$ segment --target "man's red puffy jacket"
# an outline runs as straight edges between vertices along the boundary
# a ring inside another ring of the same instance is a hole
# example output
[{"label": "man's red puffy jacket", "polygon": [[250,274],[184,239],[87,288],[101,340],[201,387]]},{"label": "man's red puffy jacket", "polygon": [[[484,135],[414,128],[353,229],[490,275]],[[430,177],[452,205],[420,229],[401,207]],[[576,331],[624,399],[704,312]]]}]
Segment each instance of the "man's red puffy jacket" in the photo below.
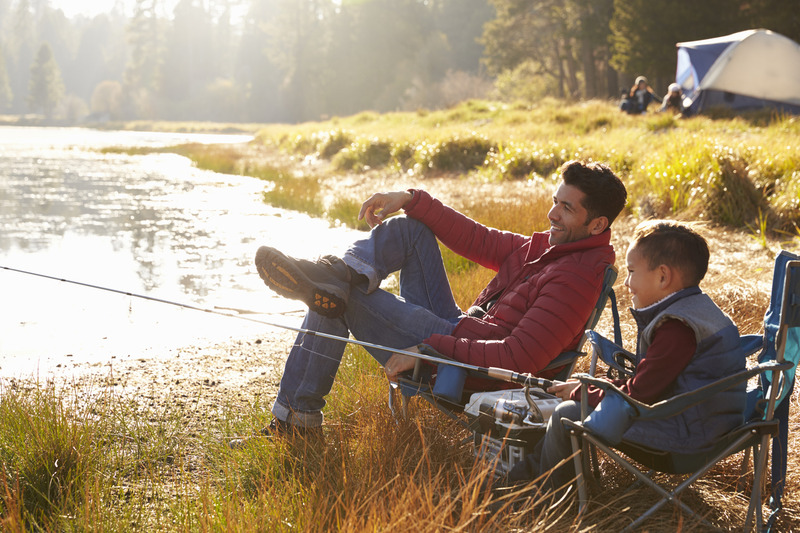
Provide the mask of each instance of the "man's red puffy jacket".
[{"label": "man's red puffy jacket", "polygon": [[483,367],[491,366],[550,377],[538,372],[563,351],[575,348],[590,314],[600,294],[605,268],[616,260],[610,241],[610,231],[573,242],[550,246],[547,232],[536,233],[529,237],[486,227],[444,205],[424,191],[414,190],[414,197],[405,207],[406,214],[426,224],[443,244],[462,256],[498,273],[475,300],[474,305],[482,305],[493,299],[497,300],[482,318],[465,317],[457,325],[451,335],[434,335],[424,341],[438,351],[459,361]]}]

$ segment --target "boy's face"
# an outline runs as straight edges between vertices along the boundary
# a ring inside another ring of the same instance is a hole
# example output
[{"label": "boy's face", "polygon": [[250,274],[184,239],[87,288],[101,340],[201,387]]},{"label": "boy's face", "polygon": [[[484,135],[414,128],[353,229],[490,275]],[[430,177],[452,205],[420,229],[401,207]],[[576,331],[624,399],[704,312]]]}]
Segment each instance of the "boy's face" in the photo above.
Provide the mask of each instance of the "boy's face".
[{"label": "boy's face", "polygon": [[597,223],[600,217],[588,221],[588,213],[582,204],[585,194],[578,188],[561,182],[553,197],[553,205],[547,215],[551,225],[549,235],[549,244],[553,245],[573,242],[601,232],[606,226],[599,231]]},{"label": "boy's face", "polygon": [[630,245],[626,257],[628,274],[625,280],[625,285],[631,294],[633,306],[636,309],[647,307],[657,302],[669,294],[663,290],[663,274],[659,268],[650,269],[647,261],[634,245]]}]

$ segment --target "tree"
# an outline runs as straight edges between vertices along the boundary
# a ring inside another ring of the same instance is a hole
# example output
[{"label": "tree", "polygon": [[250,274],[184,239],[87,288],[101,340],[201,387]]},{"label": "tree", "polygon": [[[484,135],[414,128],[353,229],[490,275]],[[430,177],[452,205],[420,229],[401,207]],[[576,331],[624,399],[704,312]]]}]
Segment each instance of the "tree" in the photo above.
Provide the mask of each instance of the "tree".
[{"label": "tree", "polygon": [[752,21],[742,18],[740,6],[745,2],[733,2],[729,0],[672,0],[668,2],[654,2],[650,0],[614,0],[614,12],[611,22],[613,49],[612,65],[621,72],[627,74],[631,83],[636,75],[646,75],[652,83],[656,80],[658,86],[665,87],[669,80],[674,80],[676,65],[676,43],[720,36],[748,28]]},{"label": "tree", "polygon": [[276,13],[278,0],[252,0],[245,22],[236,62],[236,81],[245,94],[244,110],[249,121],[274,122],[291,120],[284,103],[281,87],[283,75],[279,66],[272,58],[269,48],[271,26],[270,22]]},{"label": "tree", "polygon": [[292,120],[297,121],[319,119],[326,109],[325,98],[327,82],[326,54],[330,41],[329,24],[335,5],[329,0],[277,0],[273,14],[268,24],[267,35],[267,53],[270,59],[281,71],[283,97]]},{"label": "tree", "polygon": [[13,93],[10,86],[6,66],[5,59],[2,48],[0,48],[0,112],[9,108],[13,101]]},{"label": "tree", "polygon": [[485,45],[484,62],[490,74],[496,75],[515,70],[532,72],[534,76],[545,80],[544,87],[554,87],[556,96],[576,98],[580,96],[591,97],[608,93],[614,87],[600,83],[602,72],[609,73],[610,49],[608,43],[608,21],[611,16],[611,0],[491,0],[496,10],[496,17],[485,25],[481,41]]},{"label": "tree", "polygon": [[483,48],[479,41],[483,31],[483,26],[490,20],[494,18],[495,10],[487,0],[439,0],[431,3],[436,31],[440,32],[445,36],[448,46],[448,65],[447,70],[456,71],[462,71],[474,74],[478,73],[480,69],[480,60],[483,54]]},{"label": "tree", "polygon": [[100,114],[105,115],[112,119],[117,119],[121,116],[120,108],[123,89],[121,84],[117,81],[111,80],[105,80],[97,85],[93,91],[90,103],[90,111],[94,114]]},{"label": "tree", "polygon": [[22,113],[25,109],[25,99],[19,97],[28,93],[30,68],[35,56],[34,42],[37,42],[34,15],[28,0],[20,0],[16,5],[8,23],[11,31],[7,33],[4,31],[5,52],[8,59],[7,68],[12,92],[17,96],[12,106],[12,111]]},{"label": "tree", "polygon": [[41,111],[47,118],[51,118],[54,111],[64,94],[64,87],[59,67],[55,60],[50,44],[45,42],[40,47],[30,71],[30,82],[28,100],[29,108],[34,112]]},{"label": "tree", "polygon": [[800,43],[800,13],[798,13],[796,0],[751,0],[742,5],[742,18],[752,21],[750,28],[765,28],[781,34]]},{"label": "tree", "polygon": [[213,78],[212,65],[213,53],[211,37],[212,33],[212,23],[201,2],[194,0],[181,0],[175,8],[173,22],[166,32],[165,43],[158,84],[160,93],[168,99],[177,102],[187,100],[197,95]]},{"label": "tree", "polygon": [[151,93],[155,91],[157,87],[159,68],[161,57],[161,34],[159,21],[156,11],[158,0],[136,0],[134,15],[127,28],[130,56],[123,75],[123,104],[128,115],[133,117],[152,116],[155,111],[150,101]]},{"label": "tree", "polygon": [[432,93],[433,87],[443,79],[455,56],[448,45],[447,36],[436,22],[442,18],[438,12],[440,2],[412,0],[373,0],[369,2],[345,2],[333,18],[331,26],[331,47],[327,54],[329,110],[335,114],[351,113],[366,109],[385,111],[397,109],[409,91],[419,88],[421,93]]},{"label": "tree", "polygon": [[63,68],[64,80],[69,92],[77,95],[90,102],[95,87],[104,80],[121,80],[125,66],[127,55],[127,45],[125,41],[125,20],[119,16],[112,16],[100,14],[80,27],[77,50],[68,68]]}]

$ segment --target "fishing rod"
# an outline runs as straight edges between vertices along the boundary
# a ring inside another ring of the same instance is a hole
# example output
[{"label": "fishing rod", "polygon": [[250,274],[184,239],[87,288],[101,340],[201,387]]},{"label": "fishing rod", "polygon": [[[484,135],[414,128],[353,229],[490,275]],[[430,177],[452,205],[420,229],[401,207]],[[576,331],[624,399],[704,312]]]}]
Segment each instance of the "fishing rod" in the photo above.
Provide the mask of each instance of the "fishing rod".
[{"label": "fishing rod", "polygon": [[515,383],[525,386],[537,387],[545,390],[553,385],[553,381],[535,377],[526,373],[520,373],[505,369],[494,367],[482,367],[448,359],[428,345],[422,344],[418,346],[420,353],[404,350],[321,332],[235,314],[227,313],[212,309],[118,289],[88,283],[16,268],[0,265],[0,269],[4,270],[104,291],[206,313],[243,320],[264,325],[343,342],[409,356],[436,364],[443,364],[476,372],[492,378]]}]

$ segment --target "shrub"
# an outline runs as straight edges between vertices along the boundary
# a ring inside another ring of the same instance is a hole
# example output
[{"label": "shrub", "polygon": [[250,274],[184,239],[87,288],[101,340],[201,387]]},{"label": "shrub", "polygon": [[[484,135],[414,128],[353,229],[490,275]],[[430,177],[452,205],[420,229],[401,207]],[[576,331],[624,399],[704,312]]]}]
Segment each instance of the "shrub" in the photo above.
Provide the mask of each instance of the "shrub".
[{"label": "shrub", "polygon": [[557,170],[565,162],[564,153],[558,146],[552,145],[548,148],[539,148],[534,145],[511,141],[507,143],[500,144],[487,154],[484,167],[490,174],[498,176],[503,179],[519,179],[538,176],[545,177],[550,175]]},{"label": "shrub", "polygon": [[424,172],[428,171],[461,172],[469,171],[482,166],[490,150],[494,147],[491,141],[487,137],[474,135],[462,138],[457,136],[452,139],[433,143],[423,142],[417,145],[415,154],[416,168]]},{"label": "shrub", "polygon": [[335,168],[342,170],[352,170],[361,171],[373,168],[379,168],[385,166],[391,161],[392,155],[392,146],[390,142],[380,140],[377,138],[366,139],[359,139],[355,141],[349,146],[338,153],[332,160]]},{"label": "shrub", "polygon": [[342,129],[316,133],[313,135],[317,139],[318,151],[319,156],[325,159],[330,159],[343,149],[352,143],[352,134],[344,131]]}]

